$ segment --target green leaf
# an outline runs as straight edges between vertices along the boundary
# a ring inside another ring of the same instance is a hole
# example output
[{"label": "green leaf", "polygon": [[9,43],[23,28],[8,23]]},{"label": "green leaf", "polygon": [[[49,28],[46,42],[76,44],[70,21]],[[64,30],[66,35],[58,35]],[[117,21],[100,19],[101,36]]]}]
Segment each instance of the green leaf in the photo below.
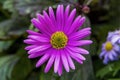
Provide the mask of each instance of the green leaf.
[{"label": "green leaf", "polygon": [[[21,17],[19,18],[20,17],[12,18],[12,19],[7,20],[0,23],[0,40],[11,40],[12,39],[12,40],[18,38],[20,36],[25,33],[26,30],[28,25],[28,21],[27,21],[27,18]],[[20,23],[20,22],[22,22]],[[21,24],[22,23],[22,24]]]},{"label": "green leaf", "polygon": [[3,5],[4,1],[7,1],[5,0],[0,0],[0,4],[1,2]]},{"label": "green leaf", "polygon": [[113,63],[114,67],[113,65],[113,75],[112,73],[113,76],[117,75],[117,74],[120,70],[120,61],[117,61]]},{"label": "green leaf", "polygon": [[15,8],[13,4],[14,4],[14,0],[6,0],[5,2],[4,0],[3,8],[9,10],[10,12],[14,12],[15,10]]},{"label": "green leaf", "polygon": [[21,57],[17,63],[14,67],[13,72],[12,70],[12,75],[10,80],[27,80],[25,78],[28,76],[32,69],[32,66],[29,59],[27,57],[23,56],[21,56]]},{"label": "green leaf", "polygon": [[44,73],[44,70],[46,65],[43,65],[41,68],[40,75],[39,76],[39,80],[55,80],[53,79],[60,80],[57,78],[59,78],[53,71],[53,67],[48,73]]},{"label": "green leaf", "polygon": [[[6,9],[7,9],[12,12],[14,12],[16,10],[20,13],[18,14],[24,15],[34,13],[39,12],[44,9],[48,6],[53,4],[57,1],[53,0],[54,1],[45,0],[34,0],[36,1],[32,0],[6,0],[3,7]],[[15,6],[14,4],[15,2]]]},{"label": "green leaf", "polygon": [[8,49],[12,43],[14,41],[0,41],[0,52],[4,52],[3,51]]},{"label": "green leaf", "polygon": [[6,80],[11,78],[11,74],[14,66],[18,60],[19,58],[17,56],[13,55],[10,55],[6,56],[0,57],[0,79],[2,80]]},{"label": "green leaf", "polygon": [[107,79],[110,80],[120,80],[120,78],[115,78],[113,79]]},{"label": "green leaf", "polygon": [[112,67],[115,65],[112,64],[110,65],[108,65],[104,67],[97,72],[96,76],[102,78],[114,70],[113,69]]}]

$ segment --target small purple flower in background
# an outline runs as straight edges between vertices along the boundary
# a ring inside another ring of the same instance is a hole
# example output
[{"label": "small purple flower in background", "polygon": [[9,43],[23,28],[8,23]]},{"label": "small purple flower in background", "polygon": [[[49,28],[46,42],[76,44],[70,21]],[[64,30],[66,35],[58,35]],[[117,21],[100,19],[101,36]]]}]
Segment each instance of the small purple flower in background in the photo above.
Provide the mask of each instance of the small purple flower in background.
[{"label": "small purple flower in background", "polygon": [[104,57],[103,63],[106,64],[110,61],[118,60],[118,58],[120,51],[120,47],[116,44],[111,43],[113,42],[108,41],[104,43],[103,42],[102,48],[102,52],[100,54],[100,58],[102,59]]},{"label": "small purple flower in background", "polygon": [[109,32],[108,35],[107,40],[110,40],[113,44],[116,43],[120,44],[120,30],[117,30],[113,32]]},{"label": "small purple flower in background", "polygon": [[79,16],[76,18],[75,19],[76,13],[76,9],[73,9],[70,13],[70,7],[69,5],[64,9],[63,5],[58,5],[56,12],[56,14],[54,14],[53,10],[50,6],[48,13],[45,11],[43,11],[43,15],[41,14],[37,14],[37,18],[34,18],[31,20],[33,25],[39,30],[39,32],[35,32],[31,30],[29,30],[27,31],[29,35],[28,34],[28,39],[27,39],[23,41],[27,44],[30,44],[24,49],[28,50],[29,58],[33,58],[40,57],[39,61],[37,62],[36,67],[40,67],[43,63],[47,62],[47,64],[44,71],[46,73],[49,71],[53,64],[54,66],[54,72],[59,74],[60,75],[62,74],[62,70],[64,69],[68,72],[69,72],[71,67],[71,69],[75,69],[75,64],[74,66],[73,60],[77,61],[78,63],[82,64],[85,59],[85,57],[81,54],[87,54],[90,52],[80,47],[86,45],[93,43],[92,42],[91,40],[81,40],[84,38],[90,35],[91,33],[91,28],[86,28],[79,30],[85,20],[85,17]]}]

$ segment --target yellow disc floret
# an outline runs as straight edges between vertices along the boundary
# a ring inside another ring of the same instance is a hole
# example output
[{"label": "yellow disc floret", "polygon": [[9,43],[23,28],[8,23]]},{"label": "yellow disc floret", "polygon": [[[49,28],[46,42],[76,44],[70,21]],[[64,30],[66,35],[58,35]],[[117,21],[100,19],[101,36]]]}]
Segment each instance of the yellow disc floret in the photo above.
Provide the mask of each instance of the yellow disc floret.
[{"label": "yellow disc floret", "polygon": [[65,47],[67,43],[68,39],[66,35],[65,36],[64,32],[60,31],[56,31],[58,32],[53,33],[51,37],[50,42],[51,43],[53,48],[60,49]]},{"label": "yellow disc floret", "polygon": [[113,46],[112,43],[108,41],[107,43],[106,41],[105,48],[108,52],[109,51],[112,50]]}]

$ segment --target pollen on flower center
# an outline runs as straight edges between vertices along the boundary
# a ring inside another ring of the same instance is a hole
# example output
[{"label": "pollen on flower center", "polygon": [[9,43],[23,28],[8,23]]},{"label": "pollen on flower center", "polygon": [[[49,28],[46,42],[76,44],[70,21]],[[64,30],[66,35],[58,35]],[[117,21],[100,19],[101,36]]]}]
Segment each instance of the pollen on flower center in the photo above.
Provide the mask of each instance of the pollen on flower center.
[{"label": "pollen on flower center", "polygon": [[106,42],[105,47],[106,50],[108,51],[112,50],[113,47],[111,42]]},{"label": "pollen on flower center", "polygon": [[68,39],[66,35],[65,36],[64,32],[60,31],[56,31],[58,32],[53,33],[51,37],[50,41],[53,47],[53,48],[60,49],[65,47],[67,43]]}]

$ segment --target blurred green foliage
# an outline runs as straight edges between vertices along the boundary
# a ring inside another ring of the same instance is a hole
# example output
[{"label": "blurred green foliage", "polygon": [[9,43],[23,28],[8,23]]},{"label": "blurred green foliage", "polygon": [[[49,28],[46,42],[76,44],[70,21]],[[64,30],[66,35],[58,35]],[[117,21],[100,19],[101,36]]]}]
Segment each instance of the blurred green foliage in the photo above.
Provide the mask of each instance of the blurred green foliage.
[{"label": "blurred green foliage", "polygon": [[[0,80],[83,80],[93,80],[93,78],[89,79],[87,79],[88,75],[92,77],[96,76],[96,80],[120,80],[120,59],[119,61],[111,62],[111,63],[107,65],[103,65],[102,60],[99,59],[99,54],[101,50],[101,44],[106,41],[106,37],[109,31],[113,31],[119,29],[120,25],[120,1],[118,0],[91,0],[93,2],[89,5],[90,9],[90,13],[88,14],[84,14],[79,6],[84,6],[89,0],[0,0]],[[69,4],[78,9],[77,13],[80,14],[87,16],[88,18],[84,26],[90,26],[91,21],[91,25],[92,31],[91,39],[92,39],[94,43],[90,46],[90,49],[92,61],[92,63],[88,61],[90,60],[90,56],[87,57],[88,59],[83,66],[84,67],[81,67],[77,64],[76,63],[77,68],[75,72],[73,70],[69,73],[63,73],[64,76],[60,77],[52,72],[54,71],[52,70],[46,74],[43,71],[44,66],[41,67],[37,69],[35,68],[35,64],[38,59],[35,59],[31,60],[27,58],[27,53],[24,49],[25,45],[26,46],[23,42],[27,35],[25,31],[28,29],[34,29],[30,22],[30,18],[34,17],[37,12],[41,13],[43,9],[47,10],[48,6],[52,6],[55,9],[58,4],[62,4],[66,5]],[[92,71],[92,67],[94,71],[94,76],[93,73],[88,71]],[[81,71],[86,73],[85,73],[81,74]],[[79,78],[82,76],[84,77],[81,79]],[[91,74],[92,75],[88,74],[87,73],[91,73]],[[89,18],[90,20],[90,22],[89,23]]]}]

